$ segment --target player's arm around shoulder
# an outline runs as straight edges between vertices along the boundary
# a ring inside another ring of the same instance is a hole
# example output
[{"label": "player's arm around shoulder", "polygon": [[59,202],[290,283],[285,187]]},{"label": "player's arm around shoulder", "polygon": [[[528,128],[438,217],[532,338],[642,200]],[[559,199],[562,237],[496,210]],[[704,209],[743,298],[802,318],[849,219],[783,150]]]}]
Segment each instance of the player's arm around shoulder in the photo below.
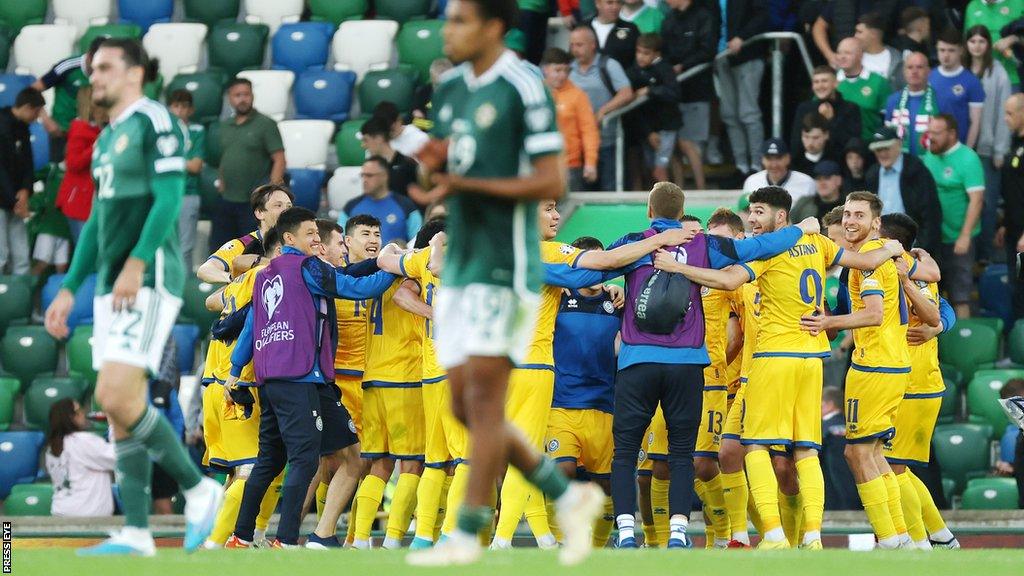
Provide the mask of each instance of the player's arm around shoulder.
[{"label": "player's arm around shoulder", "polygon": [[754,279],[756,275],[749,266],[742,264],[733,265],[722,269],[702,268],[676,261],[674,253],[664,250],[657,250],[653,262],[656,269],[674,273],[681,273],[693,282],[715,289],[730,291],[738,288],[743,284]]},{"label": "player's arm around shoulder", "polygon": [[903,246],[898,241],[892,240],[885,240],[881,246],[877,248],[873,248],[865,252],[856,252],[852,250],[841,250],[836,257],[836,263],[844,267],[863,271],[876,269],[888,260],[894,258],[903,254]]}]

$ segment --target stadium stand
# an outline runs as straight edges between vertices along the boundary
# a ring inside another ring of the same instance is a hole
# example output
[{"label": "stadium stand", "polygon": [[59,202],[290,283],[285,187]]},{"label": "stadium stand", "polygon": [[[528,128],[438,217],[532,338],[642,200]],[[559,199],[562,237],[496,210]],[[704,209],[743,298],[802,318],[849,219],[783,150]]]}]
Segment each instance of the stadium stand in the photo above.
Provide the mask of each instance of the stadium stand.
[{"label": "stadium stand", "polygon": [[140,26],[145,34],[155,24],[170,22],[174,8],[174,0],[118,0],[118,11],[121,19],[132,22]]},{"label": "stadium stand", "polygon": [[77,30],[71,25],[30,25],[23,28],[14,41],[13,52],[16,73],[39,77],[46,73],[57,62],[72,55]]},{"label": "stadium stand", "polygon": [[289,106],[291,89],[295,79],[294,73],[289,70],[245,70],[237,73],[237,77],[251,80],[254,100],[259,105],[259,111],[277,121],[283,120]]},{"label": "stadium stand", "polygon": [[269,28],[263,24],[233,23],[222,23],[215,26],[210,32],[207,38],[208,54],[208,60],[210,68],[218,68],[222,70],[230,77],[237,75],[241,70],[256,70],[262,66],[269,32]]},{"label": "stadium stand", "polygon": [[222,21],[235,21],[239,14],[240,0],[184,0],[183,4],[185,20],[202,23],[211,28]]},{"label": "stadium stand", "polygon": [[198,68],[202,55],[202,46],[207,33],[207,28],[204,24],[194,23],[161,23],[153,26],[145,34],[143,38],[144,47],[151,56],[159,59],[160,74],[164,77],[166,82],[171,82],[177,74],[195,72]]},{"label": "stadium stand", "polygon": [[349,119],[356,79],[355,73],[350,71],[307,70],[300,75],[296,81],[294,89],[295,119],[313,119],[330,120],[336,123],[341,123]]},{"label": "stadium stand", "polygon": [[336,70],[349,70],[355,72],[360,79],[370,70],[381,70],[390,66],[394,52],[393,41],[399,29],[398,22],[382,20],[355,20],[343,22],[333,37],[331,50]]},{"label": "stadium stand", "polygon": [[272,40],[272,68],[291,70],[297,77],[308,70],[323,70],[330,55],[330,45],[336,28],[327,22],[299,22],[282,25],[274,34]]},{"label": "stadium stand", "polygon": [[60,376],[44,375],[35,377],[24,395],[24,410],[26,426],[32,430],[41,430],[45,432],[49,430],[49,417],[50,407],[60,399],[69,398],[82,402],[89,388],[88,383],[82,376]]},{"label": "stadium stand", "polygon": [[308,0],[313,20],[328,22],[336,27],[347,21],[361,19],[369,9],[368,0]]},{"label": "stadium stand", "polygon": [[272,36],[283,24],[297,22],[302,15],[304,0],[245,0],[244,5],[246,13],[245,22],[252,24],[263,24],[267,26]]},{"label": "stadium stand", "polygon": [[53,0],[52,9],[54,17],[54,23],[73,26],[76,30],[76,39],[81,37],[91,26],[105,25],[109,23],[112,13],[112,2],[108,0]]},{"label": "stadium stand", "polygon": [[87,28],[78,40],[77,47],[78,54],[86,52],[93,39],[97,37],[126,38],[133,38],[137,39],[142,38],[142,30],[140,26],[132,23],[107,23],[109,24],[92,25]]}]

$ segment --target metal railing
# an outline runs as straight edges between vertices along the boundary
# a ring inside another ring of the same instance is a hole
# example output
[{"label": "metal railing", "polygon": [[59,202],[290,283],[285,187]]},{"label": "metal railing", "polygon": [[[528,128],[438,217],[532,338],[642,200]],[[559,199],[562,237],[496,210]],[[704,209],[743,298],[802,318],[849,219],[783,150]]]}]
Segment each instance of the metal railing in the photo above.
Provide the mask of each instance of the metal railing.
[{"label": "metal railing", "polygon": [[[766,41],[772,41],[771,56],[772,90],[772,137],[782,137],[782,107],[784,55],[782,49],[782,42],[788,40],[793,41],[798,47],[809,77],[813,74],[813,66],[805,43],[799,34],[791,32],[768,32],[751,37],[742,43],[743,48],[756,43]],[[635,99],[627,105],[612,112],[603,118],[602,127],[607,126],[609,122],[615,122],[616,162],[616,191],[624,191],[624,132],[621,118],[627,113],[646,103],[650,97],[644,96]],[[677,81],[683,81],[693,77],[709,69],[719,60],[731,56],[727,50],[716,55],[714,62],[701,64],[685,71],[677,76]]]}]

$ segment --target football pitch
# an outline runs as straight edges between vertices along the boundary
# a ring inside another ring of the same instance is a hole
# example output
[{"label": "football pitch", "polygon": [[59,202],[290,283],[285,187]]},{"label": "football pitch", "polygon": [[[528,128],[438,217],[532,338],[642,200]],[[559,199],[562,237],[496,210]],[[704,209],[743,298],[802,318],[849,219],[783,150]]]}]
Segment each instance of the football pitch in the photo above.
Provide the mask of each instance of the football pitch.
[{"label": "football pitch", "polygon": [[405,551],[327,551],[293,550],[202,551],[189,556],[179,549],[161,549],[156,558],[77,558],[71,548],[14,550],[13,574],[56,576],[71,574],[90,576],[198,576],[209,574],[220,576],[247,576],[277,574],[289,576],[316,576],[336,574],[366,576],[407,575],[416,573],[476,576],[535,576],[577,574],[589,576],[689,575],[740,576],[812,575],[839,576],[915,575],[934,576],[1019,576],[1024,574],[1024,551],[1000,549],[921,552],[917,551],[853,552],[846,550],[803,551],[683,550],[600,550],[579,567],[565,568],[557,564],[557,552],[526,549],[488,553],[480,563],[469,567],[447,568],[411,568],[404,563]]}]

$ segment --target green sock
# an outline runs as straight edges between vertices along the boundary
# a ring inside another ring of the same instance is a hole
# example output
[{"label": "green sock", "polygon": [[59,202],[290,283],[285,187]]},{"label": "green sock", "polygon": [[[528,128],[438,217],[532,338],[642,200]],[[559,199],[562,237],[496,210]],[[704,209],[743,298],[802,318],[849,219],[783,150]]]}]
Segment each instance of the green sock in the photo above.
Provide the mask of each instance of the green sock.
[{"label": "green sock", "polygon": [[559,498],[567,489],[569,485],[567,477],[560,470],[554,460],[546,457],[542,457],[540,462],[536,468],[527,474],[527,479],[543,493],[547,497],[554,499]]},{"label": "green sock", "polygon": [[477,535],[489,524],[493,522],[494,514],[493,509],[488,506],[471,506],[463,504],[460,508],[457,520],[457,528],[461,531],[470,534]]},{"label": "green sock", "polygon": [[145,447],[138,439],[130,437],[114,443],[117,460],[117,477],[121,502],[125,513],[125,522],[127,526],[142,528],[148,528],[148,517],[151,504],[151,487],[152,463]]},{"label": "green sock", "polygon": [[182,443],[167,420],[152,406],[148,406],[141,418],[128,430],[132,438],[142,443],[153,458],[178,484],[181,489],[185,490],[195,487],[201,481],[202,477],[198,469],[189,457]]}]

